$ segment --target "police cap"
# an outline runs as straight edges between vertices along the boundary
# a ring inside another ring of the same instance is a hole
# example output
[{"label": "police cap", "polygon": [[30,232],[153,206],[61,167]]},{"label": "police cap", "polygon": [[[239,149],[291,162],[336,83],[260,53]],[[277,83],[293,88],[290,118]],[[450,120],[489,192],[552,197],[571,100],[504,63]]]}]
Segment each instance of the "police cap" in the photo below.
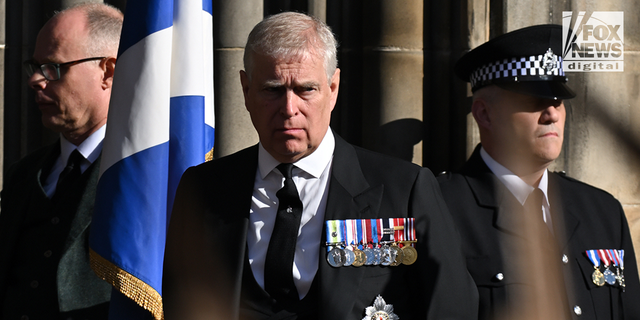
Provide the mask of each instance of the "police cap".
[{"label": "police cap", "polygon": [[537,25],[516,30],[497,37],[481,45],[462,56],[455,65],[455,74],[463,80],[471,83],[473,92],[488,85],[495,85],[507,90],[523,94],[552,99],[569,99],[575,97],[575,93],[567,85],[568,80],[564,73],[562,63],[562,25]]}]

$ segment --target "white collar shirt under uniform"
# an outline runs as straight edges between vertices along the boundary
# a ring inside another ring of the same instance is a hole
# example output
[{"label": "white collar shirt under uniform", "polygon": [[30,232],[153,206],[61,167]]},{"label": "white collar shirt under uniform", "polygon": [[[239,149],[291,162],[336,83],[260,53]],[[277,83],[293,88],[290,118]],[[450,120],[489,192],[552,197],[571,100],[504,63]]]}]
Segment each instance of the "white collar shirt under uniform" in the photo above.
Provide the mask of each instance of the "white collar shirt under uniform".
[{"label": "white collar shirt under uniform", "polygon": [[92,134],[78,146],[76,146],[60,135],[60,154],[51,169],[43,185],[43,189],[49,198],[52,198],[56,190],[57,181],[60,174],[64,169],[72,152],[77,149],[84,158],[80,165],[81,173],[85,172],[91,164],[97,160],[102,150],[102,143],[105,136],[106,129],[106,125],[103,125],[102,127]]},{"label": "white collar shirt under uniform", "polygon": [[[301,300],[308,293],[318,269],[322,232],[327,201],[331,167],[335,145],[335,138],[329,128],[321,143],[313,153],[295,162],[292,177],[301,199],[303,206],[302,216],[295,251],[293,269],[294,282]],[[274,228],[278,206],[277,191],[284,186],[284,177],[276,168],[280,163],[271,156],[260,143],[258,158],[258,169],[255,177],[251,208],[249,218],[249,228],[247,237],[248,257],[255,280],[264,290],[264,267],[270,239]]]},{"label": "white collar shirt under uniform", "polygon": [[[527,198],[535,189],[534,187],[526,183],[519,177],[493,159],[485,150],[485,149],[481,147],[480,154],[483,160],[488,167],[516,198],[523,206]],[[538,187],[544,194],[542,206],[543,210],[543,218],[550,231],[553,232],[553,226],[550,213],[550,206],[548,200],[548,170],[545,170],[539,183]]]}]

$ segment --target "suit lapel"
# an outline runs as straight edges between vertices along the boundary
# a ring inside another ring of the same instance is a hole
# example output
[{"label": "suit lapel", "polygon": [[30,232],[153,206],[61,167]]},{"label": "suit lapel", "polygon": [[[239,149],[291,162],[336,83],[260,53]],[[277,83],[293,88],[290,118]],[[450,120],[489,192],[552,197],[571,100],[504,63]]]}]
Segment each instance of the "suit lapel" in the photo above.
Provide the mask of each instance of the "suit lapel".
[{"label": "suit lapel", "polygon": [[576,232],[579,225],[578,213],[572,209],[578,207],[572,204],[572,197],[562,197],[562,185],[563,181],[556,173],[549,173],[549,201],[551,208],[551,212],[554,229],[554,234],[555,234],[561,250],[565,249],[568,243]]},{"label": "suit lapel", "polygon": [[[336,146],[334,154],[327,206],[325,214],[325,220],[340,220],[351,219],[374,218],[378,216],[384,189],[384,185],[370,186],[362,172],[355,149],[336,134]],[[355,300],[348,296],[358,291],[365,272],[356,268],[333,268],[326,261],[326,252],[324,244],[326,240],[325,232],[323,232],[320,254],[318,276],[320,292],[319,306],[320,318],[329,319],[335,319],[342,318],[352,310]]]},{"label": "suit lapel", "polygon": [[521,235],[522,225],[522,220],[514,211],[521,210],[522,206],[506,187],[498,179],[483,161],[480,155],[480,145],[477,146],[469,160],[464,166],[462,171],[466,178],[468,183],[474,194],[479,206],[486,207],[494,209],[494,221],[495,227],[503,231],[516,235]]}]

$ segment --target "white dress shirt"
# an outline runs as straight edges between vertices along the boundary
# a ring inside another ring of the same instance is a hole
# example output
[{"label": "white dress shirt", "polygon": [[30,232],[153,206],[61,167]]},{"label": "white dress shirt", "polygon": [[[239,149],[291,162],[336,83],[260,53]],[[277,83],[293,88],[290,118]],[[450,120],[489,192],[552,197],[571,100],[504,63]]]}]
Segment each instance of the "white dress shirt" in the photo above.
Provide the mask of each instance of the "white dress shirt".
[{"label": "white dress shirt", "polygon": [[[516,198],[523,206],[527,198],[535,189],[533,186],[529,185],[516,175],[493,159],[485,150],[485,149],[481,147],[480,154],[483,160],[488,167]],[[553,234],[553,225],[551,219],[549,202],[548,201],[548,171],[545,170],[539,183],[538,188],[542,191],[543,195],[542,207],[543,211],[543,219]]]},{"label": "white dress shirt", "polygon": [[106,125],[104,125],[91,135],[78,146],[76,146],[60,135],[60,153],[49,173],[43,185],[43,189],[49,198],[52,198],[55,193],[58,178],[60,174],[64,169],[72,152],[77,149],[84,158],[80,167],[82,174],[86,171],[91,164],[97,160],[102,149],[102,143],[105,136],[106,129]]},{"label": "white dress shirt", "polygon": [[[318,269],[320,249],[325,210],[326,208],[332,160],[335,147],[335,139],[330,128],[317,149],[311,154],[294,163],[293,179],[303,204],[303,209],[300,227],[296,244],[293,268],[293,279],[301,300],[308,292]],[[280,163],[271,156],[260,143],[259,148],[258,168],[255,178],[247,240],[248,248],[248,257],[255,280],[264,290],[264,270],[267,251],[271,235],[274,227],[278,205],[276,192],[284,186],[284,177],[276,168]]]}]

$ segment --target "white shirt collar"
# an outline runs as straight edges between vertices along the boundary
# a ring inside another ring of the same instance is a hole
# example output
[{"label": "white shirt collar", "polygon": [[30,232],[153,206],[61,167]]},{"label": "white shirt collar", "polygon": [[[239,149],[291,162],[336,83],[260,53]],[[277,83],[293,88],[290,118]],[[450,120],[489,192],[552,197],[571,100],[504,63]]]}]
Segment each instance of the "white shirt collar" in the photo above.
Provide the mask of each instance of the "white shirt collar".
[{"label": "white shirt collar", "polygon": [[[535,188],[525,182],[519,177],[513,173],[508,169],[496,161],[487,153],[483,147],[481,147],[480,154],[483,160],[488,167],[516,198],[523,205],[529,195]],[[547,193],[548,185],[548,175],[547,170],[545,170],[538,186],[544,194],[544,205],[548,206],[548,197]]]},{"label": "white shirt collar", "polygon": [[[312,153],[294,163],[294,165],[315,178],[319,177],[325,169],[330,161],[332,159],[335,147],[335,138],[330,127],[317,149]],[[260,142],[259,147],[258,161],[259,173],[262,179],[263,179],[276,167],[280,164],[272,155],[268,153]]]},{"label": "white shirt collar", "polygon": [[105,136],[106,128],[106,124],[105,124],[81,143],[79,146],[76,146],[67,140],[60,134],[60,141],[61,151],[60,155],[63,164],[66,164],[70,155],[73,151],[77,149],[83,157],[91,163],[93,163],[99,157],[102,147],[102,143]]}]

